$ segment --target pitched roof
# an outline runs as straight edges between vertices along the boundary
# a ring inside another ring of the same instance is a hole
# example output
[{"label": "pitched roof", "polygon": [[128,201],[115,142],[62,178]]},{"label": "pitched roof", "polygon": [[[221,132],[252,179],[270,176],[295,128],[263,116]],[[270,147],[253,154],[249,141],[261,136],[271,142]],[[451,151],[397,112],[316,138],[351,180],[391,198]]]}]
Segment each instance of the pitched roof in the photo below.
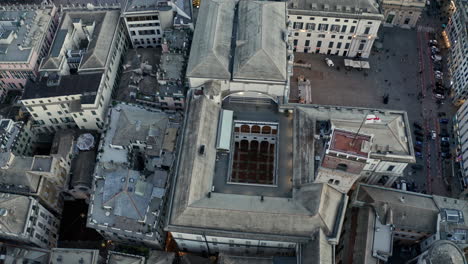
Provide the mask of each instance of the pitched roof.
[{"label": "pitched roof", "polygon": [[286,25],[286,2],[281,2],[240,1],[238,9],[237,44],[234,57],[234,61],[233,78],[246,79],[256,79],[285,81],[287,77],[287,66],[286,43],[283,39],[287,36]]},{"label": "pitched roof", "polygon": [[440,211],[431,196],[402,191],[401,190],[385,188],[370,185],[360,184],[355,194],[353,201],[354,204],[362,204],[372,206],[375,210],[377,215],[387,223],[392,223],[399,228],[429,232],[435,232],[437,224],[437,216]]},{"label": "pitched roof", "polygon": [[200,9],[192,43],[188,66],[187,67],[187,77],[213,78],[222,79],[230,79],[229,62],[229,58],[231,46],[231,39],[233,23],[235,1],[231,0],[207,0],[202,2],[203,8]]}]

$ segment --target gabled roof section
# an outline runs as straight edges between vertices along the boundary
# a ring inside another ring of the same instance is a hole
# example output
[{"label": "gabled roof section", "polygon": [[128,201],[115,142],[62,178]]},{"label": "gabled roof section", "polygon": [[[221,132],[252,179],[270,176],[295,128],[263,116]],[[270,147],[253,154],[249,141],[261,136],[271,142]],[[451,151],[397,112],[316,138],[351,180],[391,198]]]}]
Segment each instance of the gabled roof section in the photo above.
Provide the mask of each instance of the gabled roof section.
[{"label": "gabled roof section", "polygon": [[431,232],[435,232],[437,223],[437,217],[439,209],[431,196],[398,190],[369,185],[360,184],[353,199],[353,204],[360,205],[365,205],[373,207],[380,219],[385,219],[385,222],[392,223],[397,227],[407,229]]},{"label": "gabled roof section", "polygon": [[286,2],[240,1],[238,7],[237,44],[235,52],[233,74],[233,79],[258,79],[265,80],[286,81],[287,77],[287,58],[286,51],[287,49],[285,39],[287,34],[286,19]]},{"label": "gabled roof section", "polygon": [[187,77],[201,78],[230,79],[229,62],[229,58],[231,46],[231,41],[233,25],[235,0],[207,0],[202,2],[192,43],[188,66],[187,67]]}]

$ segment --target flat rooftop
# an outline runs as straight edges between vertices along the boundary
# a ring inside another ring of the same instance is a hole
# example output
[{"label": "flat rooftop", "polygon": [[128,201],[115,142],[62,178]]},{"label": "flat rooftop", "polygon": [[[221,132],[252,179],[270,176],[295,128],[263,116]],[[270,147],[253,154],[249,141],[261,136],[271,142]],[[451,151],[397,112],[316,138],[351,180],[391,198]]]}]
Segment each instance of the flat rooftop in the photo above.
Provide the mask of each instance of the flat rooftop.
[{"label": "flat rooftop", "polygon": [[99,257],[99,250],[83,249],[59,248],[53,248],[50,255],[50,260],[49,264],[75,263],[86,264],[97,264]]},{"label": "flat rooftop", "polygon": [[174,5],[179,9],[177,15],[183,18],[189,22],[192,18],[192,2],[189,0],[173,0],[169,1],[163,0],[128,0],[123,10],[124,15],[126,12],[130,15],[133,13],[137,13],[154,12],[158,10],[167,10],[172,8],[172,5]]},{"label": "flat rooftop", "polygon": [[368,156],[371,138],[370,136],[359,134],[343,130],[334,130],[332,136],[329,149],[331,150],[349,154],[367,158]]},{"label": "flat rooftop", "polygon": [[33,171],[48,172],[51,170],[52,166],[53,158],[50,156],[35,156],[33,160],[33,163],[31,169]]},{"label": "flat rooftop", "polygon": [[33,199],[26,196],[11,194],[4,193],[0,193],[0,224],[2,228],[0,229],[0,233],[8,233],[16,235],[22,235],[26,230],[26,225],[29,220],[28,217],[30,209],[31,203]]},{"label": "flat rooftop", "polygon": [[288,3],[288,9],[292,10],[292,14],[296,14],[296,11],[303,11],[320,12],[335,13],[339,17],[345,15],[354,15],[359,14],[379,15],[381,14],[379,6],[379,2],[372,0],[356,0],[358,1],[350,0],[296,0]]},{"label": "flat rooftop", "polygon": [[[0,63],[29,63],[33,51],[40,53],[39,49],[47,33],[49,24],[51,23],[51,13],[54,7],[46,5],[45,9],[41,9],[40,6],[33,7],[31,11],[30,6],[15,5],[15,10],[1,10],[0,13]],[[16,38],[12,35],[16,34]]]},{"label": "flat rooftop", "polygon": [[53,97],[66,96],[81,95],[80,103],[85,104],[94,104],[101,79],[102,79],[103,73],[97,73],[77,75],[55,76],[58,78],[54,85],[50,83],[50,78],[43,78],[38,82],[34,82],[30,80],[27,83],[24,92],[22,96],[22,100]]}]

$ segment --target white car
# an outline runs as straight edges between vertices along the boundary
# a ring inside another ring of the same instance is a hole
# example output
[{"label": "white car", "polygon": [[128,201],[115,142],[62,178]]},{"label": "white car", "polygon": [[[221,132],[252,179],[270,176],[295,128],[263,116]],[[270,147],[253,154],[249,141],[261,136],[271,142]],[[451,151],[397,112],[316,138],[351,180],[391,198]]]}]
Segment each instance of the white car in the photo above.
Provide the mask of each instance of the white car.
[{"label": "white car", "polygon": [[443,58],[439,55],[431,55],[432,60],[437,61],[441,61],[442,59]]},{"label": "white car", "polygon": [[437,40],[433,39],[435,40],[429,40],[429,43],[432,44],[437,45],[438,44]]},{"label": "white car", "polygon": [[443,99],[441,100],[445,99],[445,96],[440,94],[435,94],[435,97],[438,99]]},{"label": "white car", "polygon": [[334,67],[334,64],[332,60],[328,58],[325,58],[325,60],[328,66],[330,67]]},{"label": "white car", "polygon": [[431,130],[431,137],[434,141],[436,139],[437,135],[435,131],[433,130]]}]

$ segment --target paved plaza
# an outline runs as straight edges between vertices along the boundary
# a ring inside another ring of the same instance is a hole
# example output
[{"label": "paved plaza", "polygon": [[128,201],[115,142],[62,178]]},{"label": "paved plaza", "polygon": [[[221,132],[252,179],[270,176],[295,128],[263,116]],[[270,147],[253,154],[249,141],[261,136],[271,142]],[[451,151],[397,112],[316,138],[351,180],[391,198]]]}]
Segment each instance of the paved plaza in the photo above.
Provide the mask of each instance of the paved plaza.
[{"label": "paved plaza", "polygon": [[[432,66],[428,55],[424,52],[427,48],[427,41],[430,33],[396,28],[381,28],[379,41],[383,42],[383,48],[379,51],[374,51],[369,60],[371,69],[360,71],[356,69],[346,70],[344,64],[344,57],[329,55],[295,53],[295,63],[311,64],[311,69],[294,66],[294,75],[291,81],[291,102],[298,102],[297,79],[300,75],[311,81],[312,104],[353,106],[388,109],[403,110],[407,111],[410,123],[417,122],[425,125],[426,132],[433,130],[439,131],[437,111],[445,111],[449,117],[455,110],[447,100],[439,109],[432,98],[431,85]],[[449,172],[450,164],[441,161],[439,155],[438,141],[425,140],[423,158],[417,158],[418,163],[424,166],[424,171],[413,171],[409,167],[406,172],[406,178],[411,182],[416,182],[417,190],[438,194],[446,194],[450,188],[444,187],[442,172]],[[335,67],[328,67],[325,61],[326,57],[333,60]],[[388,94],[388,103],[385,104],[383,98]],[[420,94],[427,95],[422,99],[417,99]],[[425,55],[429,58],[421,58]]]}]

